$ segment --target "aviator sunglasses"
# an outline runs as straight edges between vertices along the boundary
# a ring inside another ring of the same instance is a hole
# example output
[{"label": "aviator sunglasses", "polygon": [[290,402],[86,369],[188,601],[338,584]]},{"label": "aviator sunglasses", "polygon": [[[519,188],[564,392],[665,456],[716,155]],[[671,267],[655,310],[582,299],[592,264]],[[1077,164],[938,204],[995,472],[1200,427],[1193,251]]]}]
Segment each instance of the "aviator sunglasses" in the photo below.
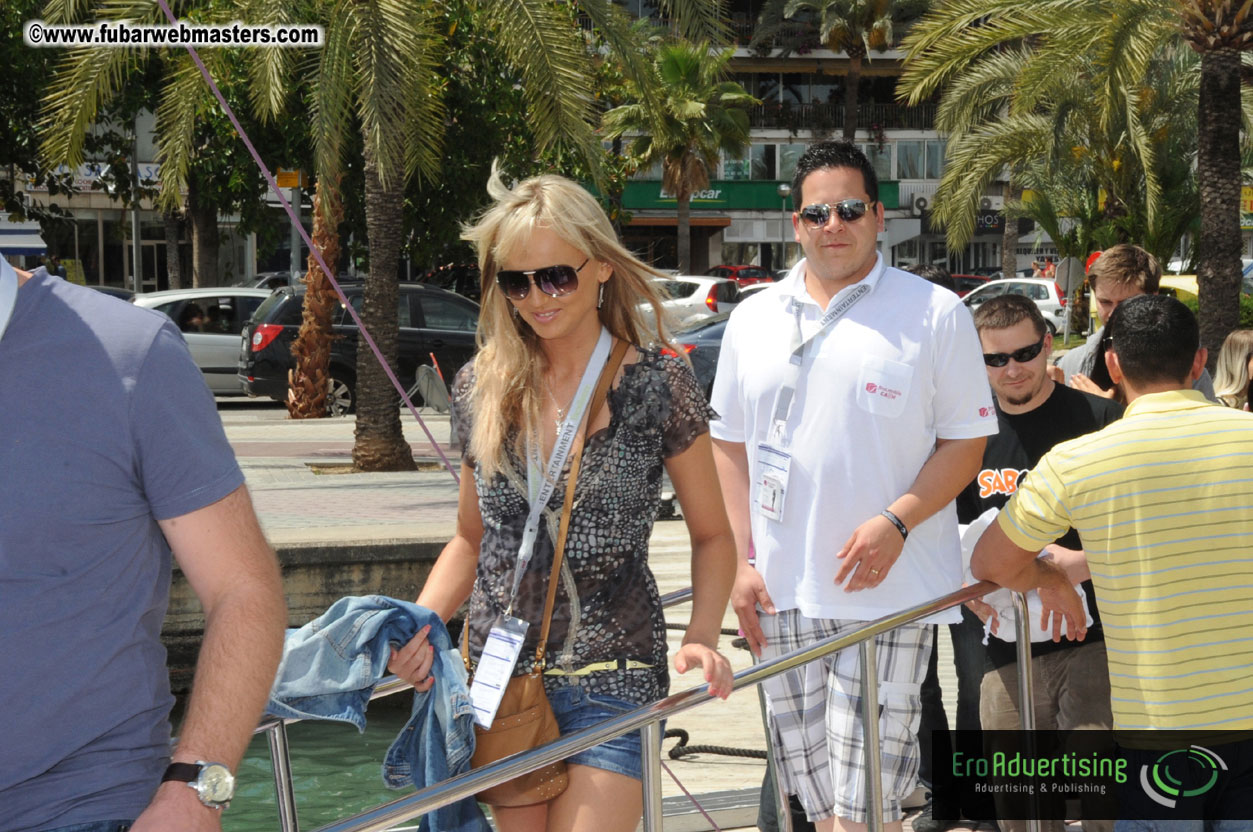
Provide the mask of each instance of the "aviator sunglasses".
[{"label": "aviator sunglasses", "polygon": [[1043,349],[1045,339],[1043,335],[1038,342],[1010,353],[984,353],[983,358],[986,365],[990,367],[999,368],[1007,366],[1011,359],[1020,364],[1028,363],[1037,357]]},{"label": "aviator sunglasses", "polygon": [[577,268],[563,264],[549,266],[527,271],[515,270],[502,270],[497,272],[496,281],[501,290],[512,300],[521,301],[528,297],[532,283],[550,297],[561,297],[572,293],[578,288],[578,274],[590,261],[590,256]]},{"label": "aviator sunglasses", "polygon": [[868,205],[864,200],[852,198],[831,204],[825,203],[816,203],[804,206],[799,213],[800,217],[809,227],[817,229],[826,226],[830,220],[833,209],[840,220],[847,223],[859,220],[867,213]]}]

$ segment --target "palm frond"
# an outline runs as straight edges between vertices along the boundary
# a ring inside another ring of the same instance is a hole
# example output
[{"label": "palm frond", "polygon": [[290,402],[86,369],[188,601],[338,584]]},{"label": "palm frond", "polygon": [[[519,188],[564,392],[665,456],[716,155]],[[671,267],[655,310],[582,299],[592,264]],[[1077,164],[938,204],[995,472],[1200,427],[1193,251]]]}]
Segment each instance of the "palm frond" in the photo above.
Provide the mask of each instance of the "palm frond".
[{"label": "palm frond", "polygon": [[185,52],[169,63],[170,68],[165,77],[156,114],[156,130],[158,138],[158,154],[160,159],[161,201],[164,208],[173,209],[181,203],[181,193],[185,190],[194,152],[194,132],[198,113],[209,93],[199,69]]},{"label": "palm frond", "polygon": [[591,127],[593,109],[586,69],[588,62],[582,39],[573,26],[556,14],[551,6],[542,0],[480,0],[506,60],[521,74],[523,94],[527,102],[531,125],[541,149],[563,142],[578,151],[594,171],[600,170],[599,146]]},{"label": "palm frond", "polygon": [[355,20],[338,6],[332,10],[339,22],[337,26],[327,27],[316,75],[317,81],[311,91],[311,135],[318,178],[333,182],[338,180],[341,169],[345,133],[352,120],[352,103],[357,91],[358,84],[353,65],[353,51],[356,38]]}]

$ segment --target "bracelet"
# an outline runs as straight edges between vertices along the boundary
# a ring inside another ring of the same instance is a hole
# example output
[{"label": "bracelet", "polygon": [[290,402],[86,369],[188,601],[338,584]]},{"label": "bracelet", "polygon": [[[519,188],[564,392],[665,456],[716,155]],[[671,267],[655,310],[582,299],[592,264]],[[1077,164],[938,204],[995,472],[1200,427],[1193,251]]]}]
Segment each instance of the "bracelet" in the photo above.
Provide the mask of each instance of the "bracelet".
[{"label": "bracelet", "polygon": [[886,509],[881,512],[881,515],[889,519],[899,532],[903,541],[908,539],[909,531],[903,522],[891,511]]}]

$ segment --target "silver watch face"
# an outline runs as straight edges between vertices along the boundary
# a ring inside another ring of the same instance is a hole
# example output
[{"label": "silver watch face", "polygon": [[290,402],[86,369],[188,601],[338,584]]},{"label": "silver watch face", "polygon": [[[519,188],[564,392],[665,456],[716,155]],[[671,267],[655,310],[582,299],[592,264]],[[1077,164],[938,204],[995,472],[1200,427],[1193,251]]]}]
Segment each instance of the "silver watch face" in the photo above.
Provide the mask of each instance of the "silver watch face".
[{"label": "silver watch face", "polygon": [[218,763],[203,763],[200,773],[195,783],[197,791],[202,801],[208,804],[226,804],[233,798],[235,779],[227,767]]}]

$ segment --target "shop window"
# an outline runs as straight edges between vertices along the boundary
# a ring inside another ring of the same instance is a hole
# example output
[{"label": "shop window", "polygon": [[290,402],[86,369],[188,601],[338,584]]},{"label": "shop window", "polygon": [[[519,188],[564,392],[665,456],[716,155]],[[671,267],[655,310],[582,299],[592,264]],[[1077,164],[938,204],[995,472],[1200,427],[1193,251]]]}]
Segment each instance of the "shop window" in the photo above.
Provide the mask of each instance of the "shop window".
[{"label": "shop window", "polygon": [[924,141],[897,141],[896,146],[897,178],[902,180],[919,179],[924,178]]}]

